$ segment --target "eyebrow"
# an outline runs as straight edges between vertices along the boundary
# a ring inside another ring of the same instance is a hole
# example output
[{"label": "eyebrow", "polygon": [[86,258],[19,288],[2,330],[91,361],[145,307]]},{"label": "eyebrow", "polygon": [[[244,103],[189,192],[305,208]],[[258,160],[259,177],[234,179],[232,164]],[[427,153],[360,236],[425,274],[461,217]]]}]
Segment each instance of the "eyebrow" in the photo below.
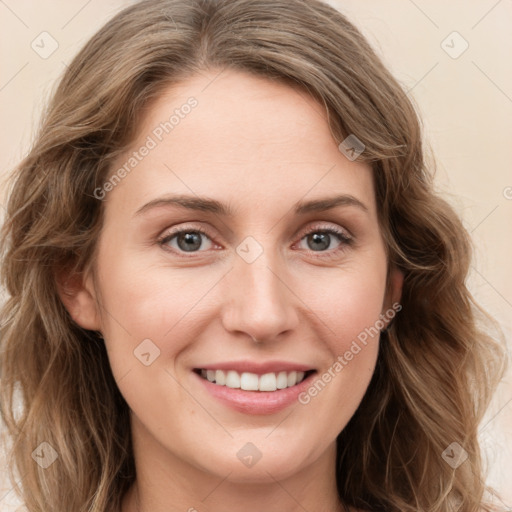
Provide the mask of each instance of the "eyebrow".
[{"label": "eyebrow", "polygon": [[[172,195],[155,199],[147,203],[137,210],[134,216],[138,216],[156,208],[171,206],[178,206],[187,209],[197,211],[202,211],[230,217],[234,216],[234,211],[228,206],[214,199],[203,197],[184,195]],[[294,206],[294,212],[299,215],[314,212],[326,211],[339,206],[349,206],[356,207],[368,213],[368,207],[358,199],[351,195],[346,194],[330,197],[298,202]]]}]

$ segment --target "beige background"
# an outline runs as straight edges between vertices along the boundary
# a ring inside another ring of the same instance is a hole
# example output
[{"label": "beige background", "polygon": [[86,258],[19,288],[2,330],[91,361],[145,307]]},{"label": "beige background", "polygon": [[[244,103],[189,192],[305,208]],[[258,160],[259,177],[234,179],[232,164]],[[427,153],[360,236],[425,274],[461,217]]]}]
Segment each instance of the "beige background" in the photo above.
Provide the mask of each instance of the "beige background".
[{"label": "beige background", "polygon": [[[430,0],[330,0],[337,7],[359,26],[416,103],[424,121],[426,138],[436,155],[438,166],[437,180],[440,191],[447,196],[461,214],[475,241],[476,257],[469,283],[475,296],[501,323],[509,344],[512,336],[512,235],[512,0]],[[1,114],[0,161],[0,180],[28,149],[41,107],[67,64],[91,35],[118,10],[132,2],[117,0],[45,0],[0,0],[0,110]],[[490,468],[488,481],[500,491],[508,509],[512,511],[512,389],[510,372],[500,389],[481,429],[481,437]],[[5,462],[0,460],[0,510],[7,512],[13,509],[16,501],[5,478]],[[40,55],[52,49],[52,44],[59,46],[50,56]],[[3,196],[0,200],[0,217],[3,213]]]}]

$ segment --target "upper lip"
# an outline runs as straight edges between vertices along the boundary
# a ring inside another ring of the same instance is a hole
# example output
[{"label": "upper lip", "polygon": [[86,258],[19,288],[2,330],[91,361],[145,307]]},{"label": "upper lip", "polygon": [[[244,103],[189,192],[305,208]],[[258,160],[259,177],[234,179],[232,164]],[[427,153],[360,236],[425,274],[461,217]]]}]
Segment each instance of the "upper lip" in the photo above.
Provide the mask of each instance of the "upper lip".
[{"label": "upper lip", "polygon": [[302,371],[304,372],[314,370],[310,365],[286,361],[273,361],[259,362],[242,360],[240,361],[228,361],[208,364],[194,367],[195,369],[216,370],[233,370],[239,373],[247,372],[262,375],[268,373],[277,373],[281,371],[291,372],[292,371]]}]

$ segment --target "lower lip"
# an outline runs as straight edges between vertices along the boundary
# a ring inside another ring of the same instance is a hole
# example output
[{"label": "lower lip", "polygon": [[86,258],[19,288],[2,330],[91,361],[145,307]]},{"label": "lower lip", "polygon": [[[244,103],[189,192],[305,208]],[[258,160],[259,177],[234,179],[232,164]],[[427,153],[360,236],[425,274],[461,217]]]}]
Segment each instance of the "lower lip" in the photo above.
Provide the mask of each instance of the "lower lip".
[{"label": "lower lip", "polygon": [[218,385],[211,382],[201,377],[197,373],[193,372],[196,378],[199,379],[207,391],[215,398],[232,409],[245,414],[260,415],[276,413],[288,407],[295,402],[298,402],[298,395],[309,387],[312,379],[316,374],[316,372],[311,374],[300,383],[294,386],[287,388],[270,392],[250,391]]}]

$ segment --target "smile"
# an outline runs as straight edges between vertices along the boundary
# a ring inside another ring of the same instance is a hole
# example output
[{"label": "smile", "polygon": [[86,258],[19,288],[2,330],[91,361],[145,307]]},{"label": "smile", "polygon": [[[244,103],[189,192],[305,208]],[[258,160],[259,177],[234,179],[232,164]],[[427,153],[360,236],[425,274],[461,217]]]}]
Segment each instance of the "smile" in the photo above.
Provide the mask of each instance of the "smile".
[{"label": "smile", "polygon": [[239,389],[248,391],[272,392],[295,386],[300,383],[311,374],[315,370],[307,371],[289,371],[271,372],[259,375],[255,373],[247,372],[240,373],[235,370],[196,369],[195,372],[204,379],[219,386],[223,386],[234,389]]}]

